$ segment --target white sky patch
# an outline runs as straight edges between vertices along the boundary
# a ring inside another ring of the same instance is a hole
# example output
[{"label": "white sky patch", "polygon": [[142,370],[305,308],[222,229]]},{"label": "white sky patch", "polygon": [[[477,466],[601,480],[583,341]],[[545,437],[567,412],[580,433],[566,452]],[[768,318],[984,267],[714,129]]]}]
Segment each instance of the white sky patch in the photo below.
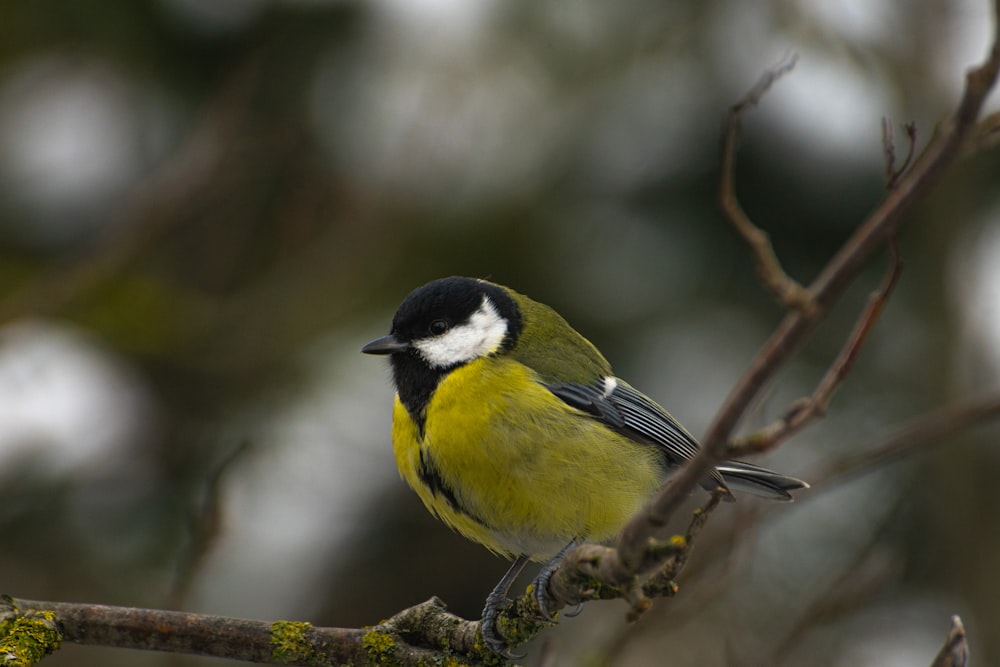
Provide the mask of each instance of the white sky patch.
[{"label": "white sky patch", "polygon": [[501,344],[507,332],[507,320],[501,317],[493,303],[485,295],[479,309],[472,314],[467,322],[453,327],[443,334],[432,338],[417,340],[413,343],[427,363],[434,367],[445,367],[486,356],[497,350]]},{"label": "white sky patch", "polygon": [[825,29],[835,31],[847,39],[879,44],[885,44],[888,40],[896,41],[900,39],[898,13],[900,9],[899,3],[894,0],[799,0],[800,10],[814,16],[814,21]]},{"label": "white sky patch", "polygon": [[59,244],[100,228],[116,218],[112,206],[128,192],[128,188],[145,174],[147,166],[166,151],[172,134],[169,104],[155,91],[130,79],[113,63],[72,54],[58,53],[21,61],[0,76],[0,187],[12,203],[24,209],[25,215],[11,216],[6,226],[20,239],[34,245]]},{"label": "white sky patch", "polygon": [[[839,155],[847,161],[881,162],[883,156],[881,149],[881,118],[886,114],[888,102],[883,84],[876,76],[860,76],[857,68],[847,61],[831,60],[822,54],[811,53],[808,49],[802,49],[795,71],[770,90],[762,111],[777,118],[776,122],[786,131],[789,143],[810,145],[827,155]],[[796,147],[796,153],[805,153],[809,149]]]},{"label": "white sky patch", "polygon": [[[965,73],[967,69],[979,64],[987,55],[993,30],[990,3],[979,0],[952,0],[949,12],[945,13],[939,23],[943,39],[947,40],[948,48],[940,50],[940,57],[934,61],[938,81],[950,94],[951,98],[957,102],[965,83]],[[988,113],[1000,107],[1000,100],[995,94],[986,99],[983,113]]]},{"label": "white sky patch", "polygon": [[0,469],[28,460],[40,464],[52,475],[90,473],[102,475],[122,469],[135,469],[139,453],[130,449],[143,441],[153,406],[144,388],[125,366],[85,336],[73,330],[41,321],[15,323],[0,328],[0,448]]},{"label": "white sky patch", "polygon": [[473,45],[487,27],[496,3],[492,0],[374,0],[371,4],[378,9],[392,35],[394,41],[402,40],[411,48],[422,50],[443,50],[448,51]]}]

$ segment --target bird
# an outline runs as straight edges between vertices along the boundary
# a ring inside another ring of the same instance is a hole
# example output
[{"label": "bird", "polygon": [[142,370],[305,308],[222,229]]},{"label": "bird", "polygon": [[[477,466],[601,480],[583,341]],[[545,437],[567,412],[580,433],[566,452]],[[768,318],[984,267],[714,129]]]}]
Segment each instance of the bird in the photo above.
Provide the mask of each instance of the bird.
[{"label": "bird", "polygon": [[[548,618],[543,587],[568,550],[583,541],[610,542],[674,469],[695,456],[700,449],[697,440],[660,405],[616,375],[602,353],[552,308],[504,286],[481,279],[453,276],[431,281],[408,294],[394,314],[389,334],[363,345],[362,353],[388,356],[395,390],[392,430],[394,457],[400,473],[431,513],[454,530],[514,563],[486,599],[481,627],[485,643],[497,654],[513,658],[497,628],[497,616],[507,606],[510,587],[528,561],[546,562],[535,581],[535,596],[542,614]],[[701,481],[704,489],[735,489],[786,502],[793,491],[808,487],[806,482],[746,462],[726,461]]]}]

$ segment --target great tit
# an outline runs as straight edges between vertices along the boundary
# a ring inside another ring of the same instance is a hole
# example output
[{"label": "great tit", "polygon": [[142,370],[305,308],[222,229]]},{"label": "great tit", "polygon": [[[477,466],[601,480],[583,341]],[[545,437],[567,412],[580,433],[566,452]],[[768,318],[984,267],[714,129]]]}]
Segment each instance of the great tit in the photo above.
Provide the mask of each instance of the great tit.
[{"label": "great tit", "polygon": [[[482,626],[485,641],[494,651],[507,656],[506,642],[497,634],[495,621],[514,579],[528,561],[550,561],[536,580],[536,595],[544,614],[544,586],[563,553],[580,541],[611,541],[664,480],[668,470],[694,457],[700,445],[666,410],[614,374],[604,355],[551,308],[503,286],[479,279],[451,277],[430,282],[409,294],[396,311],[389,334],[365,345],[361,352],[389,356],[395,388],[392,439],[398,471],[432,513],[462,535],[515,562],[487,599]],[[731,487],[778,500],[791,500],[790,491],[808,486],[805,482],[747,463],[731,461],[718,466],[701,484],[707,489]]]}]

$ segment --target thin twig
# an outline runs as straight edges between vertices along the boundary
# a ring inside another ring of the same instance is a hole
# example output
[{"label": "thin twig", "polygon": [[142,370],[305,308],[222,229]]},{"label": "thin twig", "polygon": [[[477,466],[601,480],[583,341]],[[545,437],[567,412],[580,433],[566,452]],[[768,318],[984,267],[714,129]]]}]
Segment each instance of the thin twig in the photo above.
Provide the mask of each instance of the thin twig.
[{"label": "thin twig", "polygon": [[883,116],[881,125],[882,129],[882,136],[883,152],[885,164],[885,178],[887,185],[893,182],[896,174],[895,165],[896,160],[894,139],[894,127],[892,122],[888,117]]},{"label": "thin twig", "polygon": [[[677,590],[672,582],[682,571],[697,537],[711,514],[728,494],[721,488],[713,492],[705,503],[694,512],[684,535],[661,541],[651,538],[647,541],[641,564],[633,573],[621,568],[613,548],[591,544],[582,544],[568,553],[563,564],[553,575],[545,592],[548,610],[555,611],[590,600],[622,598],[630,604],[629,619],[634,620],[649,608],[649,598],[671,595]],[[533,595],[528,594],[504,614],[512,622],[538,616]],[[640,580],[644,575],[651,575],[645,583]]]},{"label": "thin twig", "polygon": [[189,525],[189,543],[177,564],[172,585],[166,597],[166,607],[179,608],[185,599],[201,564],[210,551],[222,528],[222,516],[221,498],[223,478],[234,463],[249,449],[250,440],[243,440],[223,457],[205,479],[200,506],[197,511],[192,512]]},{"label": "thin twig", "polygon": [[814,487],[825,488],[842,482],[883,465],[914,453],[918,450],[947,442],[948,438],[960,431],[1000,417],[1000,393],[995,392],[956,405],[945,407],[913,421],[888,438],[874,445],[865,448],[855,456],[846,457],[811,479]]},{"label": "thin twig", "polygon": [[904,129],[906,133],[908,141],[908,150],[906,158],[903,163],[897,171],[894,178],[891,182],[891,187],[894,187],[899,178],[909,167],[916,153],[916,147],[918,136],[918,130],[915,122],[910,121],[904,124]]},{"label": "thin twig", "polygon": [[885,168],[886,188],[892,189],[909,166],[915,154],[917,137],[916,125],[912,121],[904,124],[904,128],[908,139],[908,149],[906,157],[902,165],[897,168],[895,164],[896,157],[894,139],[894,127],[891,121],[886,117],[882,118],[882,129],[883,151],[885,158]]},{"label": "thin twig", "polygon": [[733,441],[730,447],[731,455],[735,456],[766,451],[800,431],[812,421],[825,414],[833,394],[851,370],[861,349],[888,301],[898,281],[902,268],[902,260],[895,238],[889,240],[890,264],[879,288],[870,295],[866,305],[837,356],[824,375],[811,396],[796,401],[782,417],[763,429],[747,437]]},{"label": "thin twig", "polygon": [[776,81],[793,69],[797,59],[793,57],[766,72],[747,94],[731,107],[726,117],[723,130],[721,168],[720,197],[721,209],[733,226],[753,251],[759,278],[780,303],[791,309],[800,310],[811,315],[816,315],[811,293],[785,273],[776,255],[767,233],[752,222],[740,204],[735,188],[735,165],[743,114],[756,106]]},{"label": "thin twig", "polygon": [[720,489],[711,494],[710,498],[702,507],[697,510],[685,534],[686,548],[669,558],[654,576],[649,579],[643,586],[643,592],[649,597],[662,597],[675,595],[678,589],[675,582],[686,565],[695,539],[704,527],[712,513],[726,496]]}]

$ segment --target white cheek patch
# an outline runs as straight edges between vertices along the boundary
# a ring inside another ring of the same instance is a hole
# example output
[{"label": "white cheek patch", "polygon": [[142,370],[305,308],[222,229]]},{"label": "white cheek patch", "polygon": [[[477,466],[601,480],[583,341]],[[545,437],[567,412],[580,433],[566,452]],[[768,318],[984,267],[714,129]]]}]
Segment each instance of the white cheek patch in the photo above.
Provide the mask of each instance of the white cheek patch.
[{"label": "white cheek patch", "polygon": [[468,321],[452,328],[443,334],[432,338],[417,340],[412,343],[423,359],[432,367],[447,367],[489,355],[499,349],[507,332],[507,320],[501,317],[488,297],[484,297],[479,309],[471,315]]}]

